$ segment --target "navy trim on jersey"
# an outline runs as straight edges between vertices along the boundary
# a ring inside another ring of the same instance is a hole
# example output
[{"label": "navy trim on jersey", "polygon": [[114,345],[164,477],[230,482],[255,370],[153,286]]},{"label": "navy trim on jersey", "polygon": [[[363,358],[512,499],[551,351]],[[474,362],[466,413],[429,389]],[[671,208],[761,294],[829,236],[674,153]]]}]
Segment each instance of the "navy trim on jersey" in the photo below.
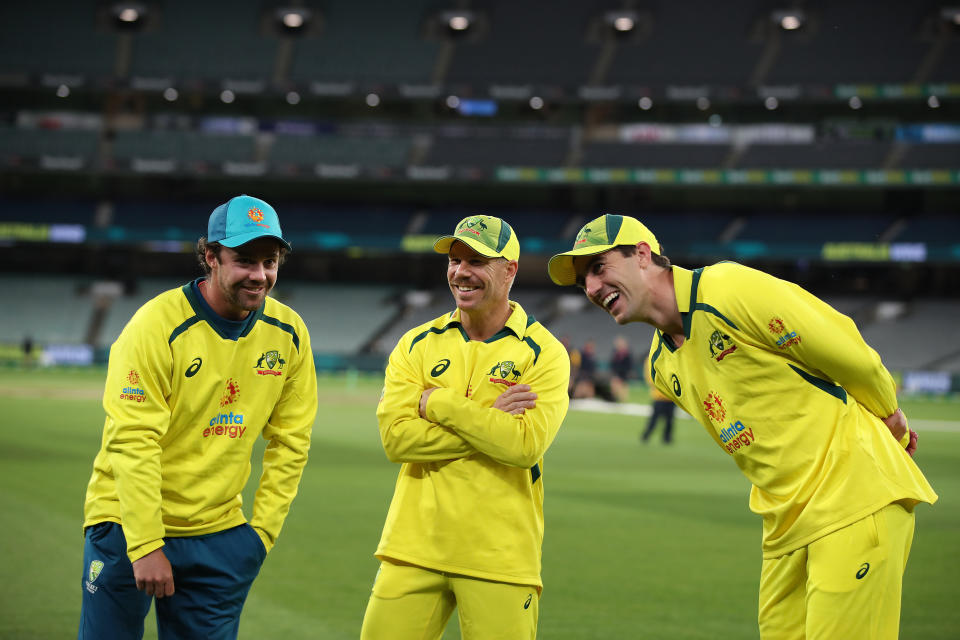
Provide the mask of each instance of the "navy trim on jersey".
[{"label": "navy trim on jersey", "polygon": [[790,368],[812,385],[837,398],[846,404],[847,400],[847,392],[840,386],[806,372],[789,363]]},{"label": "navy trim on jersey", "polygon": [[541,347],[531,338],[528,336],[522,340],[534,351],[535,356],[534,361],[535,365],[539,357],[541,351]]},{"label": "navy trim on jersey", "polygon": [[240,321],[234,321],[223,318],[212,309],[203,297],[199,290],[199,284],[204,278],[200,278],[187,284],[182,289],[191,306],[199,318],[207,323],[221,338],[235,341],[248,334],[262,313],[262,307]]},{"label": "navy trim on jersey", "polygon": [[[262,308],[257,311],[260,320],[266,323],[277,327],[284,331],[288,332],[292,337],[293,343],[297,351],[299,352],[300,341],[295,329],[292,325],[283,322],[278,319],[262,313]],[[243,333],[245,334],[249,333],[249,329]]]},{"label": "navy trim on jersey", "polygon": [[532,484],[535,484],[541,476],[541,471],[539,467],[539,464],[535,464],[531,469]]},{"label": "navy trim on jersey", "polygon": [[658,329],[657,333],[659,340],[658,345],[651,359],[650,367],[651,379],[654,382],[656,378],[656,372],[654,366],[661,353],[663,347],[665,343],[664,339],[664,335]]},{"label": "navy trim on jersey", "polygon": [[704,303],[697,303],[696,310],[700,311],[704,311],[712,314],[724,321],[727,325],[736,330],[740,330],[734,322],[730,320],[715,308],[708,304]]},{"label": "navy trim on jersey", "polygon": [[168,344],[170,344],[180,335],[192,326],[201,320],[198,316],[194,315],[182,323],[172,331],[168,339]]},{"label": "navy trim on jersey", "polygon": [[412,352],[413,346],[421,340],[431,333],[438,334],[438,335],[443,333],[452,327],[455,327],[459,330],[465,342],[469,342],[469,338],[459,322],[451,322],[441,328],[431,327],[415,337],[412,341],[408,352]]}]

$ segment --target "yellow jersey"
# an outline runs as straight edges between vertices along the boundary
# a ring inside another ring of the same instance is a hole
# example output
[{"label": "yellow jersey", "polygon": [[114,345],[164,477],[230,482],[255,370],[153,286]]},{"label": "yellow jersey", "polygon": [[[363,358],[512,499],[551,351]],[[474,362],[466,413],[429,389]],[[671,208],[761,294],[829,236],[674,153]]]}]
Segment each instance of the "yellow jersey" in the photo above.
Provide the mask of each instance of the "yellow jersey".
[{"label": "yellow jersey", "polygon": [[651,373],[657,387],[702,424],[714,440],[732,458],[752,484],[749,508],[763,517],[763,557],[770,558],[788,553],[897,501],[934,503],[937,497],[920,470],[881,420],[898,409],[894,381],[875,351],[865,343],[852,320],[798,286],[736,263],[722,263],[692,271],[673,266],[674,287],[683,323],[684,341],[678,346],[671,337],[656,330],[651,347]]},{"label": "yellow jersey", "polygon": [[317,405],[316,376],[309,335],[301,318],[288,307],[270,297],[244,320],[235,323],[217,316],[202,298],[197,281],[159,295],[138,310],[111,348],[103,402],[106,415],[101,446],[86,493],[84,527],[108,520],[122,525],[131,562],[162,546],[164,536],[193,536],[217,532],[246,522],[241,506],[241,493],[250,474],[252,448],[259,435],[268,441],[250,523],[269,550],[275,542],[296,492],[308,453]]},{"label": "yellow jersey", "polygon": [[[383,394],[376,410],[381,437],[388,459],[402,464],[376,555],[436,570],[495,581],[540,586],[541,551],[544,528],[543,503],[543,456],[555,437],[568,408],[569,358],[562,344],[518,304],[511,302],[512,312],[504,328],[486,341],[470,340],[461,325],[459,309],[409,331],[399,341],[388,360]],[[499,395],[513,384],[528,384],[537,395],[536,407],[518,416],[491,407]],[[436,387],[427,400],[426,419],[419,417],[419,402],[423,390]]]}]

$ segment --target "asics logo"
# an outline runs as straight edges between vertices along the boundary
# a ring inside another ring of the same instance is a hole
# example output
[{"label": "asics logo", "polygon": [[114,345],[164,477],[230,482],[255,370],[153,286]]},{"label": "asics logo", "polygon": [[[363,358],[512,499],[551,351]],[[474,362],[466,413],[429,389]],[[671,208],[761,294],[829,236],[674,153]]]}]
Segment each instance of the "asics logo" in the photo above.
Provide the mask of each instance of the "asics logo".
[{"label": "asics logo", "polygon": [[866,575],[870,568],[870,564],[865,562],[860,567],[856,574],[856,579],[860,580]]},{"label": "asics logo", "polygon": [[198,357],[193,360],[191,364],[185,372],[185,377],[193,377],[199,370],[202,365],[202,359]]}]

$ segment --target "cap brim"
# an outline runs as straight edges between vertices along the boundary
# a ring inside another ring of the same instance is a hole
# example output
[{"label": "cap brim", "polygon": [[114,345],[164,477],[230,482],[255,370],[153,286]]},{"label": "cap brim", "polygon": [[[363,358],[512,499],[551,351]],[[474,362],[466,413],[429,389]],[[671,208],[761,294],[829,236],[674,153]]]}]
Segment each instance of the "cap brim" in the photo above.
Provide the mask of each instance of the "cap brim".
[{"label": "cap brim", "polygon": [[548,272],[553,282],[562,286],[568,286],[576,284],[576,271],[574,267],[574,258],[580,256],[596,255],[607,251],[617,246],[613,244],[605,245],[594,245],[582,247],[559,254],[553,256],[548,263]]},{"label": "cap brim", "polygon": [[292,245],[281,237],[275,234],[255,231],[244,234],[239,234],[227,239],[217,241],[223,246],[231,248],[235,248],[257,239],[265,237],[272,238],[276,240],[289,251],[292,251]]},{"label": "cap brim", "polygon": [[504,257],[503,255],[488,247],[481,242],[468,237],[446,236],[442,236],[435,241],[434,246],[434,251],[443,254],[447,254],[454,242],[458,241],[462,242],[481,255],[488,257]]}]

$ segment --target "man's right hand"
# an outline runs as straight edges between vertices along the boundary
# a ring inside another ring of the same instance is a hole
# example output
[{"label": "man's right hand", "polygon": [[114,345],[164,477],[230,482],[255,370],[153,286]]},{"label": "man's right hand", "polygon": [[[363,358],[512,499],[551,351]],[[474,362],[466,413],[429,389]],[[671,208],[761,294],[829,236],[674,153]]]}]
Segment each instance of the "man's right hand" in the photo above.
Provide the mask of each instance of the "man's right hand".
[{"label": "man's right hand", "polygon": [[531,387],[525,384],[516,384],[503,392],[493,404],[493,408],[515,415],[523,414],[528,409],[533,409],[536,405],[537,394],[530,391]]},{"label": "man's right hand", "polygon": [[132,563],[137,589],[144,591],[149,596],[160,598],[174,594],[174,581],[171,566],[161,548],[154,551],[136,560]]}]

